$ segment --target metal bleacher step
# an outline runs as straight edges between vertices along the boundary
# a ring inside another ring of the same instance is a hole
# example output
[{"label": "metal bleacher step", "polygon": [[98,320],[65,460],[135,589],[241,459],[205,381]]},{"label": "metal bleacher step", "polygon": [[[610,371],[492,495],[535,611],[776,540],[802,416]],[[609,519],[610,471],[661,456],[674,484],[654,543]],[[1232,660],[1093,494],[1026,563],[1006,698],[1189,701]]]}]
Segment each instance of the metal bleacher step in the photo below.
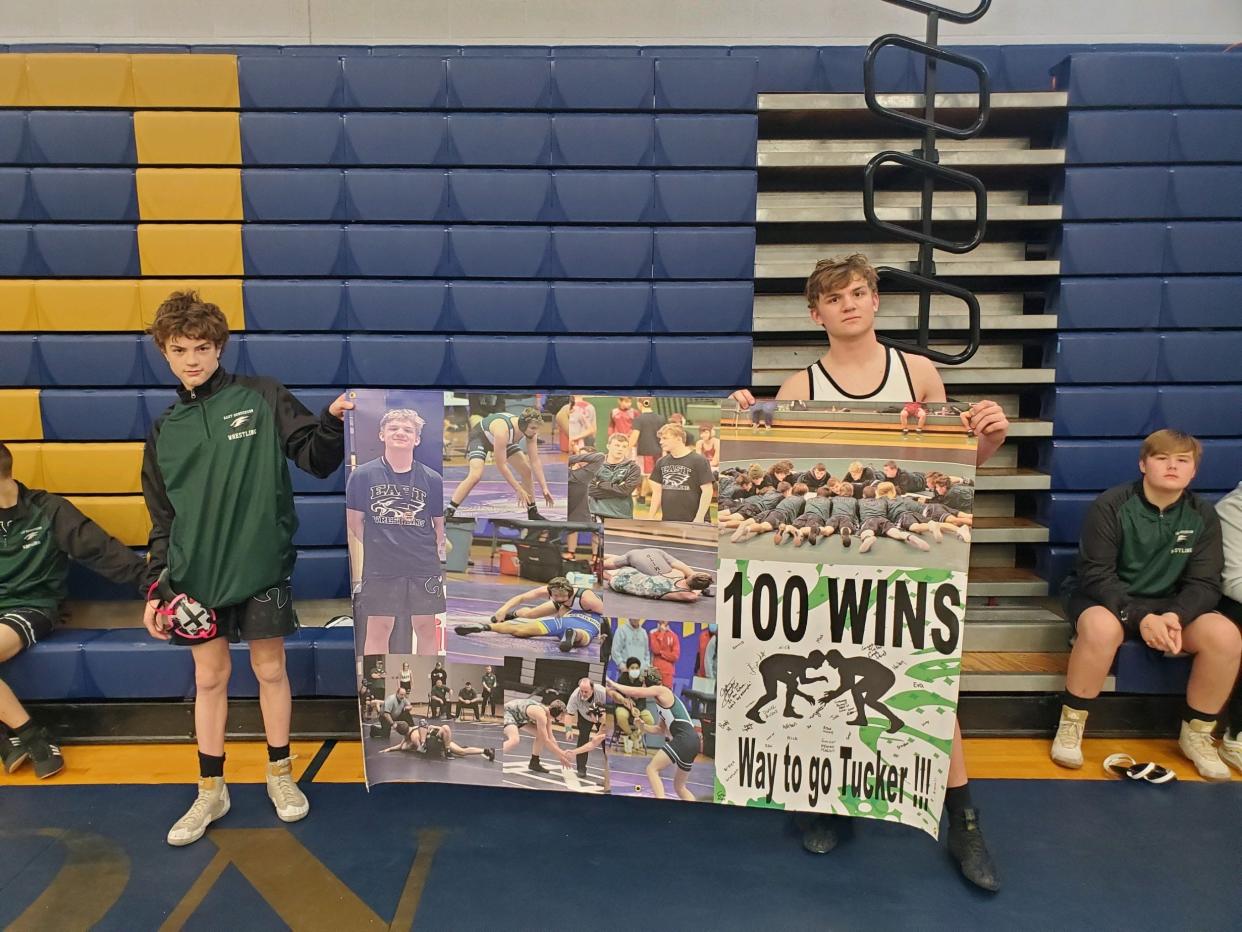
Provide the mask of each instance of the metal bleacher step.
[{"label": "metal bleacher step", "polygon": [[1050,488],[1050,477],[1046,474],[1027,468],[985,466],[977,470],[975,484],[978,491],[1017,491],[1046,490]]},{"label": "metal bleacher step", "polygon": [[[918,244],[896,243],[861,243],[773,244],[769,243],[756,246],[755,279],[804,279],[820,258],[831,255],[846,255],[857,252],[865,253],[874,264],[901,267],[912,271],[917,260]],[[1060,273],[1060,260],[1027,258],[1028,245],[1023,241],[983,244],[965,256],[936,251],[935,258],[938,274],[943,277],[1052,276]]]},{"label": "metal bleacher step", "polygon": [[[759,94],[757,108],[761,111],[867,111],[864,94],[787,94]],[[1068,94],[1064,91],[1046,91],[1042,92],[1010,92],[989,94],[989,105],[994,110],[1035,110],[1060,109],[1067,106]],[[882,93],[877,95],[877,102],[888,108],[910,111],[920,111],[925,105],[924,95],[912,93]],[[979,103],[979,95],[967,93],[946,93],[935,95],[936,109],[948,112],[958,110],[977,110]]]},{"label": "metal bleacher step", "polygon": [[969,605],[966,620],[965,649],[978,652],[1058,652],[1064,650],[1068,642],[1069,628],[1063,617],[1053,610],[1028,602],[1016,602],[998,607]]},{"label": "metal bleacher step", "polygon": [[[909,138],[894,139],[873,138],[869,139],[767,139],[758,141],[757,164],[760,169],[854,169],[865,166],[877,152],[888,150],[907,152],[913,148]],[[941,164],[950,167],[1019,167],[1062,166],[1065,161],[1065,150],[1053,148],[1031,148],[1028,140],[1017,138],[984,138],[964,141],[937,140]]]},{"label": "metal bleacher step", "polygon": [[[1022,346],[1018,344],[994,344],[982,346],[972,358],[959,366],[941,367],[940,372],[945,385],[992,385],[1051,384],[1055,379],[1055,369],[1022,368]],[[755,385],[761,388],[778,387],[792,373],[815,363],[824,353],[822,341],[811,343],[786,344],[770,343],[756,344],[753,351],[752,366]]]},{"label": "metal bleacher step", "polygon": [[1045,597],[1049,594],[1047,581],[1030,570],[1019,567],[980,567],[972,570],[969,583],[969,595],[973,597],[987,597],[1024,596]]},{"label": "metal bleacher step", "polygon": [[[781,334],[822,333],[822,329],[810,319],[806,302],[803,295],[757,295],[754,300],[754,333],[759,334]],[[981,330],[1054,330],[1057,324],[1056,314],[1024,314],[1022,294],[976,294],[981,306]],[[878,331],[909,331],[917,328],[918,299],[916,295],[885,292],[875,321]],[[933,331],[963,329],[969,325],[962,301],[947,296],[933,295],[931,303],[930,324]]]},{"label": "metal bleacher step", "polygon": [[976,517],[972,532],[972,541],[980,544],[995,543],[1036,543],[1047,542],[1049,538],[1048,528],[1024,517]]},{"label": "metal bleacher step", "polygon": [[[962,660],[962,674],[958,686],[962,692],[1054,692],[1063,689],[1069,652],[999,652],[965,651]],[[1110,675],[1105,682],[1104,690],[1112,692],[1115,687],[1115,679]]]},{"label": "metal bleacher step", "polygon": [[[761,223],[864,223],[865,219],[862,192],[780,192],[759,192],[757,206],[757,221]],[[1056,204],[1028,204],[1028,194],[1018,191],[988,191],[987,196],[987,218],[989,222],[1024,221],[1055,221],[1061,218],[1061,206]],[[921,193],[916,191],[877,191],[876,214],[882,220],[895,222],[920,220]],[[975,222],[975,198],[971,192],[936,192],[932,213],[934,220],[950,222]]]}]

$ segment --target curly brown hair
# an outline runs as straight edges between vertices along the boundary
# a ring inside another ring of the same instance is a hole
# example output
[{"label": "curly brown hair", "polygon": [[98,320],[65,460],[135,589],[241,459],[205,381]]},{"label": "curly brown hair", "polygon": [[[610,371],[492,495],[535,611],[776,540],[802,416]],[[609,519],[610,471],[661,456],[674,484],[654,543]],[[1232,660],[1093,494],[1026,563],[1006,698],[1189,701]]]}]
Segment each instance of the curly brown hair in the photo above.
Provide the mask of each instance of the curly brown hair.
[{"label": "curly brown hair", "polygon": [[222,352],[230,336],[228,321],[221,309],[215,304],[203,301],[196,290],[172,292],[156,310],[155,318],[145,332],[151,335],[157,347],[163,351],[170,340],[180,338],[209,341]]},{"label": "curly brown hair", "polygon": [[819,261],[808,278],[805,287],[805,296],[809,307],[814,308],[821,294],[846,287],[855,276],[862,277],[873,292],[878,292],[878,274],[865,255],[857,253],[843,258],[826,258]]}]

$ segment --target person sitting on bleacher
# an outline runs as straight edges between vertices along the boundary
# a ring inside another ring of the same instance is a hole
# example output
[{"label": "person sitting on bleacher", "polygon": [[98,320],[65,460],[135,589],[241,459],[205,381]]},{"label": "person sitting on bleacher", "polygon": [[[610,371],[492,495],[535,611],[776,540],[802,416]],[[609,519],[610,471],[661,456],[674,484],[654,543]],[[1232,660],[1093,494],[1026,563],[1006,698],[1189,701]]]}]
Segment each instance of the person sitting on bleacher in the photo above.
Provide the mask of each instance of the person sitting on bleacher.
[{"label": "person sitting on bleacher", "polygon": [[[1222,597],[1217,610],[1237,624],[1242,626],[1242,482],[1236,489],[1217,502],[1215,509],[1221,525],[1223,552]],[[1219,751],[1222,761],[1242,772],[1242,678],[1239,678],[1225,711],[1224,731]]]},{"label": "person sitting on bleacher", "polygon": [[141,484],[152,521],[144,624],[153,637],[191,648],[196,680],[195,715],[200,775],[197,799],[166,836],[170,845],[188,845],[202,836],[210,823],[228,812],[230,800],[223,776],[231,642],[246,641],[258,683],[268,749],[267,792],[282,822],[305,818],[310,806],[293,778],[289,741],[292,706],[283,639],[299,628],[289,583],[297,555],[292,536],[297,528],[288,459],[313,476],[325,479],[339,467],[344,457],[344,412],[354,406],[343,393],[316,417],[276,380],[226,373],[219,361],[229,337],[228,320],[216,305],[202,301],[195,292],[177,292],[160,304],[149,332],[178,382],[176,401],[155,421],[146,439]]},{"label": "person sitting on bleacher", "polygon": [[1051,748],[1051,758],[1062,767],[1082,767],[1081,742],[1088,715],[1122,643],[1128,638],[1139,638],[1150,648],[1170,655],[1189,652],[1194,658],[1179,737],[1179,747],[1205,779],[1226,781],[1230,775],[1211,739],[1218,713],[1228,699],[1238,674],[1242,643],[1237,626],[1215,610],[1219,602],[1223,559],[1220,522],[1211,504],[1187,490],[1200,462],[1203,447],[1195,438],[1175,430],[1159,430],[1144,439],[1139,458],[1140,480],[1107,490],[1094,501],[1083,523],[1077,570],[1061,587],[1068,619],[1077,633],[1069,662],[1059,726]]},{"label": "person sitting on bleacher", "polygon": [[[106,578],[137,589],[146,573],[145,563],[125,545],[110,536],[61,496],[25,486],[12,477],[13,456],[7,447],[0,442],[0,664],[11,659],[49,635],[59,624],[60,603],[65,599],[69,558],[79,560]],[[46,729],[36,724],[9,686],[0,678],[0,757],[6,773],[12,773],[28,760],[32,762],[37,777],[43,779],[58,773],[64,765],[59,747],[50,741]]]}]

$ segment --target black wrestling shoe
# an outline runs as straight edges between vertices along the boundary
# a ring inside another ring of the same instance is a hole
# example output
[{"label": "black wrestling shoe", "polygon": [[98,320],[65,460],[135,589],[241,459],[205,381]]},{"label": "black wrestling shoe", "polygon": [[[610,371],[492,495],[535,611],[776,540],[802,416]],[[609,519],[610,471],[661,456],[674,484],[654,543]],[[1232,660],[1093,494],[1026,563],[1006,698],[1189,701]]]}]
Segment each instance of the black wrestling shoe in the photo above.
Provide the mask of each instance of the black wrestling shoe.
[{"label": "black wrestling shoe", "polygon": [[490,762],[494,762],[496,758],[496,753],[494,749],[488,748],[483,749],[483,756]]},{"label": "black wrestling shoe", "polygon": [[6,728],[0,734],[0,761],[3,765],[5,773],[11,774],[21,767],[29,758],[28,751],[13,733]]},{"label": "black wrestling shoe", "polygon": [[534,511],[528,511],[527,520],[534,521],[546,522],[548,519],[543,516],[536,510]]},{"label": "black wrestling shoe", "polygon": [[841,541],[844,548],[849,548],[851,545],[851,534],[849,528],[842,528],[840,532]]},{"label": "black wrestling shoe", "polygon": [[24,740],[14,739],[23,749],[34,767],[37,779],[46,779],[60,772],[64,766],[64,761],[58,746],[50,741],[46,729],[39,727]]},{"label": "black wrestling shoe", "polygon": [[528,766],[528,770],[535,773],[546,774],[551,772],[543,767],[540,761],[536,760],[532,760]]},{"label": "black wrestling shoe", "polygon": [[490,625],[483,623],[465,623],[454,626],[454,631],[460,635],[466,635],[485,632],[490,630]]},{"label": "black wrestling shoe", "polygon": [[966,808],[955,814],[950,812],[948,838],[949,852],[958,863],[962,873],[970,882],[989,892],[997,892],[1000,887],[1000,881],[993,861],[980,830],[978,814],[974,808]]},{"label": "black wrestling shoe", "polygon": [[838,817],[814,814],[801,825],[803,831],[802,838],[802,846],[807,852],[820,855],[830,853],[838,845],[838,836],[834,826]]},{"label": "black wrestling shoe", "polygon": [[563,632],[559,642],[559,648],[561,652],[569,653],[576,645],[576,638],[575,629],[568,629]]}]

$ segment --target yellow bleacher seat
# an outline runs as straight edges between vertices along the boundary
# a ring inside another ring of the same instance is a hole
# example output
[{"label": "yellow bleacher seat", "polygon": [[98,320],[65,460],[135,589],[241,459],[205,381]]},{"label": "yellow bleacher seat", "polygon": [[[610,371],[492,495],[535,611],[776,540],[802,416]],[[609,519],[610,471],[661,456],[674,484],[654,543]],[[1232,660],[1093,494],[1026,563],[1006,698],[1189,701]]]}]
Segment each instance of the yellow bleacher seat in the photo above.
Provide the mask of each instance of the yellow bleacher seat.
[{"label": "yellow bleacher seat", "polygon": [[46,331],[133,331],[141,328],[141,317],[136,282],[132,280],[64,280],[44,279],[35,282],[35,302],[38,319],[38,329]]},{"label": "yellow bleacher seat", "polygon": [[43,436],[38,389],[0,389],[0,440],[41,440]]},{"label": "yellow bleacher seat", "polygon": [[128,108],[135,106],[130,56],[126,54],[82,53],[32,53],[25,56],[26,84],[24,106],[39,107],[95,107]]},{"label": "yellow bleacher seat", "polygon": [[26,94],[25,61],[26,55],[17,53],[0,54],[0,107],[18,107],[24,103]]},{"label": "yellow bleacher seat", "polygon": [[240,168],[202,169],[172,169],[140,168],[135,172],[140,215],[143,221],[239,221],[244,220]]},{"label": "yellow bleacher seat", "polygon": [[44,475],[42,459],[42,443],[14,443],[7,446],[13,457],[13,478],[30,488],[44,488]]},{"label": "yellow bleacher seat", "polygon": [[148,542],[151,524],[143,499],[140,495],[130,496],[66,496],[75,506],[112,536],[129,546],[145,546]]},{"label": "yellow bleacher seat", "polygon": [[243,276],[242,236],[240,224],[139,224],[138,239],[142,274],[146,276]]},{"label": "yellow bleacher seat", "polygon": [[240,122],[237,112],[135,111],[134,128],[139,164],[146,165],[223,165],[237,166],[241,164]]},{"label": "yellow bleacher seat", "polygon": [[136,54],[131,55],[134,100],[137,107],[238,108],[239,98],[236,55]]},{"label": "yellow bleacher seat", "polygon": [[30,331],[39,329],[34,297],[34,283],[28,280],[0,280],[0,331]]},{"label": "yellow bleacher seat", "polygon": [[58,494],[141,494],[142,443],[42,443],[42,475],[43,487]]},{"label": "yellow bleacher seat", "polygon": [[144,329],[152,321],[159,306],[173,291],[195,290],[204,301],[216,304],[228,319],[230,330],[245,331],[243,295],[243,288],[241,280],[226,280],[165,279],[156,281],[139,281],[139,291]]}]

